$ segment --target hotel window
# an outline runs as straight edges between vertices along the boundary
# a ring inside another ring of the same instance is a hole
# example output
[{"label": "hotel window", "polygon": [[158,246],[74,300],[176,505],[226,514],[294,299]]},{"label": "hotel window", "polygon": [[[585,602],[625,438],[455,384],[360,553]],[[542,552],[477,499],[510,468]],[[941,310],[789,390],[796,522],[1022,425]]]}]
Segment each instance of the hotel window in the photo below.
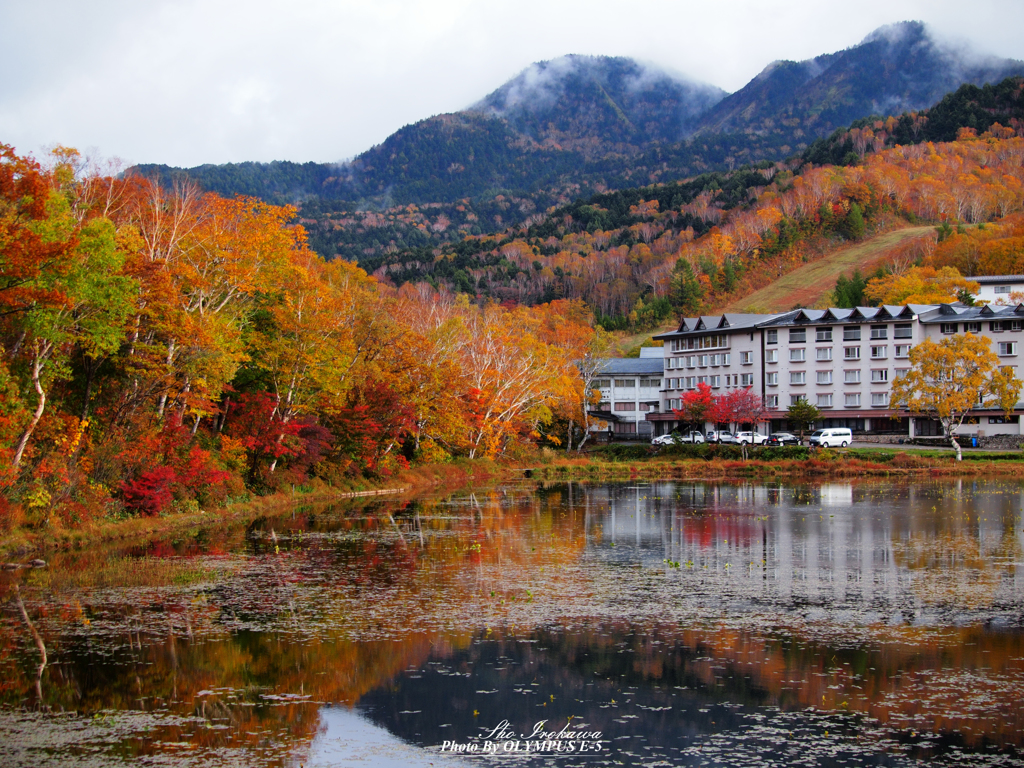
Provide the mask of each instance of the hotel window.
[{"label": "hotel window", "polygon": [[845,407],[859,407],[861,404],[861,395],[858,393],[845,394]]},{"label": "hotel window", "polygon": [[901,338],[912,338],[912,324],[898,324],[894,326],[894,338],[900,339]]},{"label": "hotel window", "polygon": [[873,369],[871,372],[871,383],[883,383],[888,382],[888,369]]},{"label": "hotel window", "polygon": [[754,382],[754,374],[740,374],[740,386],[752,386]]},{"label": "hotel window", "polygon": [[848,326],[844,327],[843,336],[843,341],[857,341],[861,340],[861,326]]},{"label": "hotel window", "polygon": [[614,405],[614,411],[636,411],[636,404],[632,402],[616,402]]},{"label": "hotel window", "polygon": [[833,349],[830,347],[826,348],[816,348],[816,360],[821,361],[831,361],[833,358]]},{"label": "hotel window", "polygon": [[740,364],[752,364],[752,351],[740,352]]},{"label": "hotel window", "polygon": [[816,380],[818,385],[825,384],[832,384],[833,380],[833,371],[818,371],[816,375]]},{"label": "hotel window", "polygon": [[844,379],[845,383],[849,384],[854,383],[861,383],[861,370],[846,370]]},{"label": "hotel window", "polygon": [[844,359],[849,360],[859,360],[861,356],[861,351],[860,347],[844,347]]},{"label": "hotel window", "polygon": [[660,387],[661,383],[660,379],[645,378],[640,380],[640,387]]},{"label": "hotel window", "polygon": [[675,369],[676,367],[676,358],[668,358],[667,363],[667,367],[670,369]]},{"label": "hotel window", "polygon": [[715,354],[710,356],[710,365],[714,367],[720,366],[722,364],[721,360],[723,356],[719,354]]},{"label": "hotel window", "polygon": [[767,363],[776,363],[778,360],[778,350],[766,350],[765,355],[765,359]]},{"label": "hotel window", "polygon": [[765,381],[767,386],[778,386],[778,372],[765,373]]},{"label": "hotel window", "polygon": [[610,380],[606,379],[595,379],[592,384],[592,388],[599,389],[604,388],[608,388],[610,385]]},{"label": "hotel window", "polygon": [[790,385],[802,385],[806,383],[806,373],[802,371],[797,372],[791,372],[790,377]]},{"label": "hotel window", "polygon": [[707,367],[709,360],[709,355],[700,355],[698,358],[698,367]]},{"label": "hotel window", "polygon": [[806,343],[806,329],[791,329],[789,332],[789,343]]},{"label": "hotel window", "polygon": [[682,380],[684,384],[684,389],[692,390],[696,388],[696,377],[690,376],[691,377],[686,377]]},{"label": "hotel window", "polygon": [[883,325],[879,326],[872,326],[870,338],[873,340],[887,339],[887,326]]},{"label": "hotel window", "polygon": [[817,397],[817,407],[821,408],[823,407],[828,408],[832,408],[833,398],[833,394],[818,394]]},{"label": "hotel window", "polygon": [[[1024,326],[1024,321],[1018,320],[1011,320],[1010,323],[1010,331],[1021,331]],[[1004,326],[1005,328],[1005,321]]]},{"label": "hotel window", "polygon": [[778,343],[778,330],[767,330],[766,333],[766,344],[774,344]]},{"label": "hotel window", "polygon": [[889,402],[889,393],[871,393],[872,406],[888,406]]},{"label": "hotel window", "polygon": [[1016,348],[1017,344],[1014,342],[1000,342],[998,345],[998,354],[1001,356],[1011,356],[1016,355]]},{"label": "hotel window", "polygon": [[816,342],[832,342],[832,327],[827,327],[825,328],[816,328]]},{"label": "hotel window", "polygon": [[721,377],[716,375],[711,377],[711,388],[720,388],[721,384]]},{"label": "hotel window", "polygon": [[766,395],[764,399],[765,405],[767,408],[774,409],[778,408],[779,395]]},{"label": "hotel window", "polygon": [[871,346],[871,359],[887,359],[887,346]]},{"label": "hotel window", "polygon": [[990,331],[995,332],[1000,332],[1004,331],[1004,323],[1000,321],[994,321],[990,323]]},{"label": "hotel window", "polygon": [[895,357],[899,359],[904,359],[909,357],[910,345],[895,345]]},{"label": "hotel window", "polygon": [[790,349],[790,362],[800,362],[805,361],[806,357],[806,350],[803,348],[799,348],[795,349]]},{"label": "hotel window", "polygon": [[894,380],[897,380],[908,374],[910,370],[909,368],[897,368],[894,372]]},{"label": "hotel window", "polygon": [[634,388],[636,380],[634,379],[617,379],[613,381],[616,388]]},{"label": "hotel window", "polygon": [[965,332],[972,333],[976,334],[981,332],[981,322],[969,322],[965,324]]},{"label": "hotel window", "polygon": [[806,397],[803,395],[790,395],[790,404],[795,405],[802,401],[806,401]]},{"label": "hotel window", "polygon": [[958,323],[940,323],[940,332],[944,334],[952,334],[957,333],[958,329]]}]

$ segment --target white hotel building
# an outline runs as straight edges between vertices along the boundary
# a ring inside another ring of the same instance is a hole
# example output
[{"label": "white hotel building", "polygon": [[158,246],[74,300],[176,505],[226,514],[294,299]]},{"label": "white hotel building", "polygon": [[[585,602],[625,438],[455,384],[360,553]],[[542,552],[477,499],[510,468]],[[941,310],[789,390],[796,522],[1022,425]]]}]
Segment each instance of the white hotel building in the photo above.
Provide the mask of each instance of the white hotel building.
[{"label": "white hotel building", "polygon": [[[818,427],[847,427],[858,433],[894,434],[912,437],[942,434],[938,422],[890,407],[891,383],[909,368],[909,350],[926,338],[936,342],[955,333],[969,333],[989,339],[1002,364],[1019,370],[1020,343],[1024,340],[1024,305],[1001,307],[969,307],[958,304],[868,307],[819,310],[803,309],[772,315],[730,314],[685,318],[677,330],[654,337],[664,341],[664,383],[660,409],[646,413],[646,419],[654,423],[654,434],[663,434],[681,426],[671,409],[678,407],[683,394],[706,382],[717,395],[747,385],[763,396],[768,407],[771,432],[786,429],[786,409],[802,397],[819,408],[824,416]],[[1007,418],[1000,409],[977,409],[959,431],[966,435],[1020,434],[1020,415],[1024,410],[1024,403],[1018,403],[1015,414]]]}]

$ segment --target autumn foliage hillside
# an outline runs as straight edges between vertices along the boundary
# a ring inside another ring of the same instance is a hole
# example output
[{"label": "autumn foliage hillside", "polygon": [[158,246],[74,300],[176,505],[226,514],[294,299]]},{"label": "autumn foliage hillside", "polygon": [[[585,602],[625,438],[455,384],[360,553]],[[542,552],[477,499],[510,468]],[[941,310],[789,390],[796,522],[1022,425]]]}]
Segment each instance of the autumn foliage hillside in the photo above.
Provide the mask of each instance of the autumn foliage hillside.
[{"label": "autumn foliage hillside", "polygon": [[309,249],[293,210],[245,197],[226,199],[183,184],[169,190],[140,177],[114,178],[86,171],[76,151],[59,148],[46,168],[0,144],[0,525],[68,526],[102,515],[155,515],[291,485],[348,483],[365,478],[386,478],[412,463],[506,455],[537,439],[564,444],[579,439],[587,405],[577,366],[597,351],[591,315],[580,302],[560,301],[532,308],[482,304],[422,285],[393,290],[342,259],[328,263]]},{"label": "autumn foliage hillside", "polygon": [[398,284],[423,280],[475,295],[526,304],[565,299],[585,301],[608,327],[644,329],[675,311],[688,314],[719,307],[764,284],[766,277],[779,275],[850,240],[858,240],[873,229],[897,226],[906,221],[975,225],[1018,212],[1024,204],[1024,140],[1014,130],[996,124],[979,137],[965,129],[957,141],[899,146],[864,155],[857,164],[842,167],[803,165],[797,173],[785,164],[765,165],[727,175],[713,174],[685,183],[662,185],[600,195],[568,206],[535,223],[502,234],[473,237],[443,248],[401,253],[374,271],[376,277]]}]

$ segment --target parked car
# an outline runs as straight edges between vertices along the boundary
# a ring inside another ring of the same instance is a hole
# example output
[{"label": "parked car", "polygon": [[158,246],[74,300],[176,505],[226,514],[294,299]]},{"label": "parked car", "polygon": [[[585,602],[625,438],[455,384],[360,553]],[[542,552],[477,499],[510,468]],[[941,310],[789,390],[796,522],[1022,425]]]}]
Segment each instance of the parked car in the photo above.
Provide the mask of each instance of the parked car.
[{"label": "parked car", "polygon": [[735,434],[740,444],[757,445],[763,444],[766,440],[766,436],[760,434],[755,432],[747,431],[742,431]]},{"label": "parked car", "polygon": [[718,442],[720,432],[716,430],[708,430],[705,435],[706,442],[710,443],[714,443]]},{"label": "parked car", "polygon": [[704,436],[699,432],[689,432],[683,435],[675,431],[669,434],[657,436],[652,439],[652,445],[671,445],[677,442],[685,444],[701,444],[705,442]]},{"label": "parked car", "polygon": [[717,433],[717,442],[720,444],[727,444],[740,445],[740,440],[736,436],[728,432],[722,432]]},{"label": "parked car", "polygon": [[811,446],[834,447],[847,447],[852,441],[852,433],[850,429],[846,428],[832,428],[815,431],[809,438],[809,442]]},{"label": "parked car", "polygon": [[778,432],[769,436],[765,442],[765,444],[771,446],[794,445],[800,445],[800,438],[792,433],[784,432]]}]

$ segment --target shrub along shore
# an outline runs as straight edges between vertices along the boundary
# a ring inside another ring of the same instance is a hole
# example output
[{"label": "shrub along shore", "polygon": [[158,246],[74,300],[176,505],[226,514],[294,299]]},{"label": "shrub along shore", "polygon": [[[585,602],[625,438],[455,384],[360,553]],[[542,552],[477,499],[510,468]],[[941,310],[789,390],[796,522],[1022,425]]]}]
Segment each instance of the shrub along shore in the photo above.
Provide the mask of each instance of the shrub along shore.
[{"label": "shrub along shore", "polygon": [[155,516],[108,517],[95,519],[81,526],[65,528],[55,526],[41,527],[21,526],[0,535],[0,562],[23,562],[34,556],[57,550],[79,549],[105,542],[123,542],[142,541],[207,526],[252,520],[300,505],[333,503],[368,496],[386,496],[401,499],[433,493],[446,493],[489,485],[513,475],[521,477],[521,472],[485,459],[458,461],[446,464],[426,465],[403,471],[398,476],[374,482],[365,479],[334,487],[321,483],[314,483],[267,495],[240,499],[221,507],[187,512],[169,512]]},{"label": "shrub along shore", "polygon": [[891,448],[849,449],[820,449],[803,446],[747,447],[745,456],[741,446],[700,444],[668,446],[658,449],[645,445],[613,445],[596,448],[583,458],[555,457],[551,452],[541,452],[542,463],[529,471],[529,476],[545,480],[688,479],[692,480],[764,477],[847,477],[862,476],[883,477],[1008,475],[1024,477],[1024,452],[978,452],[964,453],[964,461],[956,462],[954,453],[940,450],[899,450]]}]

